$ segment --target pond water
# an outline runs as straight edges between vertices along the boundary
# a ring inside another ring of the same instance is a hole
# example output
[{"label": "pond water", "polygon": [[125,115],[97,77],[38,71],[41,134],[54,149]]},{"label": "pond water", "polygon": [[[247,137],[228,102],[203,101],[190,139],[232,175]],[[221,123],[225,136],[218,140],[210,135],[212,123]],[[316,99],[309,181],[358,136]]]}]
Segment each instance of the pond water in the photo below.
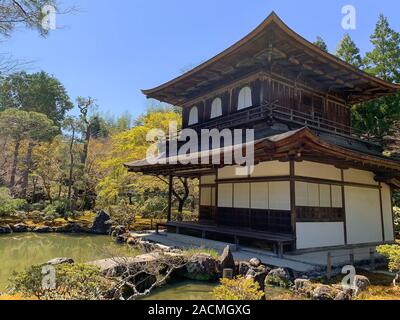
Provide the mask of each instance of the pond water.
[{"label": "pond water", "polygon": [[182,282],[177,282],[155,290],[150,296],[143,298],[143,300],[213,300],[212,290],[219,284],[216,283],[202,282],[184,281]]},{"label": "pond water", "polygon": [[73,258],[75,262],[85,262],[109,258],[111,253],[117,253],[123,255],[135,255],[134,251],[125,246],[118,245],[108,236],[80,235],[56,234],[43,234],[26,233],[18,234],[4,235],[0,236],[0,292],[5,290],[8,284],[8,280],[14,271],[22,271],[30,266],[44,263],[51,259],[58,257],[64,257]]},{"label": "pond water", "polygon": [[[112,255],[125,256],[133,256],[141,253],[122,245],[118,245],[108,236],[80,235],[58,234],[44,234],[25,233],[19,234],[4,235],[0,236],[0,292],[5,291],[8,285],[8,280],[14,271],[22,271],[30,266],[44,263],[51,259],[58,257],[66,257],[73,258],[75,262],[85,262],[108,258]],[[212,290],[218,284],[199,282],[185,281],[171,284],[155,290],[153,294],[145,299],[158,300],[207,300],[212,299]]]}]

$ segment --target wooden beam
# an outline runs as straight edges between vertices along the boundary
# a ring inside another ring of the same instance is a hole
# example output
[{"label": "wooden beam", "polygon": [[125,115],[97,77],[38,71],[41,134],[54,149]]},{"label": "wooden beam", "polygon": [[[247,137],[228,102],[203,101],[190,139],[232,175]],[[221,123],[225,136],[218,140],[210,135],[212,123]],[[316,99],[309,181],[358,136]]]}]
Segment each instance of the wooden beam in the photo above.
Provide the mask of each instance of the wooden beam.
[{"label": "wooden beam", "polygon": [[169,223],[172,219],[172,203],[173,185],[173,177],[171,173],[169,176],[169,181],[168,198],[168,203],[167,216],[167,220]]},{"label": "wooden beam", "polygon": [[[297,221],[296,206],[296,198],[295,185],[296,181],[295,174],[295,162],[294,160],[290,160],[290,200],[291,216],[292,232],[296,239],[297,239],[296,226]],[[294,248],[292,249],[296,250],[297,242],[296,240],[294,243]]]},{"label": "wooden beam", "polygon": [[383,206],[382,193],[382,185],[380,181],[379,184],[379,192],[380,210],[381,219],[382,235],[382,241],[385,242],[385,237],[384,220]]},{"label": "wooden beam", "polygon": [[344,240],[346,246],[348,244],[347,225],[346,207],[345,194],[345,186],[344,171],[345,170],[341,169],[341,178],[342,184],[341,188],[342,198],[342,202],[344,221],[343,219],[344,233]]}]

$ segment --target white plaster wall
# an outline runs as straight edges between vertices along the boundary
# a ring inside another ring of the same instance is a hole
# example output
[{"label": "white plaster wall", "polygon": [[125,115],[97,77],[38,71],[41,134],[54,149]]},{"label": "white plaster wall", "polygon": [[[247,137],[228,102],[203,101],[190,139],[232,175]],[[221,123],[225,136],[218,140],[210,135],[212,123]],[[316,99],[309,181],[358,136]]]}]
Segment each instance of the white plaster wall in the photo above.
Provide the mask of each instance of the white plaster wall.
[{"label": "white plaster wall", "polygon": [[333,185],[331,186],[332,198],[332,207],[335,208],[341,208],[343,207],[342,192],[342,188],[341,186]]},{"label": "white plaster wall", "polygon": [[288,162],[271,161],[269,162],[263,162],[259,164],[254,167],[254,171],[252,172],[251,177],[262,177],[283,176],[288,176],[290,173],[290,163]]},{"label": "white plaster wall", "polygon": [[347,182],[359,183],[377,185],[379,184],[374,179],[374,173],[367,171],[360,170],[354,169],[347,169],[349,170],[344,170],[344,180]]},{"label": "white plaster wall", "polygon": [[269,207],[269,183],[267,182],[262,182],[258,183],[251,183],[251,208],[254,209],[268,209]]},{"label": "white plaster wall", "polygon": [[332,207],[331,202],[331,186],[329,185],[320,184],[319,187],[320,203],[320,207],[328,207],[328,208]]},{"label": "white plaster wall", "polygon": [[215,184],[215,177],[216,179],[215,175],[209,175],[205,176],[202,176],[201,179],[201,184]]},{"label": "white plaster wall", "polygon": [[205,206],[211,206],[212,204],[212,188],[206,187],[201,187],[201,200],[200,205]]},{"label": "white plaster wall", "polygon": [[221,207],[232,208],[233,206],[233,196],[232,198],[233,190],[233,185],[231,184],[219,184],[218,187],[218,193],[219,191],[218,198],[218,206]]},{"label": "white plaster wall", "polygon": [[269,205],[270,209],[275,210],[290,210],[290,182],[270,182],[269,185]]},{"label": "white plaster wall", "polygon": [[385,241],[394,241],[393,226],[392,203],[391,198],[391,192],[390,188],[387,184],[383,183],[382,186],[382,202],[384,219]]},{"label": "white plaster wall", "polygon": [[233,203],[234,208],[250,208],[250,184],[248,183],[236,183],[238,184],[234,184],[233,189],[234,187],[234,199]]},{"label": "white plaster wall", "polygon": [[320,222],[310,223],[296,223],[297,241],[297,249],[303,249],[321,247],[335,246],[344,245],[344,226],[343,222],[326,222],[328,223],[323,222],[319,223]]},{"label": "white plaster wall", "polygon": [[380,207],[379,192],[377,189],[356,187],[351,187],[345,186],[346,218],[346,224],[347,228],[348,244],[357,244],[378,242],[382,242],[382,233],[381,222]]},{"label": "white plaster wall", "polygon": [[301,162],[295,162],[295,176],[301,176],[317,178],[321,179],[336,180],[341,181],[341,170],[336,168],[331,165],[322,164],[314,162],[305,161]]}]

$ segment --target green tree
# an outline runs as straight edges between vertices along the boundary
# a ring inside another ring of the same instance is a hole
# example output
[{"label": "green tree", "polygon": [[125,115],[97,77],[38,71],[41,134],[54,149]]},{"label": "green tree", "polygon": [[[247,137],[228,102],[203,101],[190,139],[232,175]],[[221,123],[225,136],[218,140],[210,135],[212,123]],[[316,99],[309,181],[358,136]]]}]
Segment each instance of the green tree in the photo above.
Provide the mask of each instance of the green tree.
[{"label": "green tree", "polygon": [[14,188],[16,183],[17,167],[18,167],[21,144],[28,136],[30,121],[28,112],[16,109],[7,109],[7,110],[0,112],[0,133],[3,137],[7,137],[11,139],[14,143],[13,152],[9,184],[9,188]]},{"label": "green tree", "polygon": [[362,59],[359,48],[357,47],[355,43],[351,38],[349,34],[346,34],[340,42],[336,52],[336,56],[337,56],[344,61],[358,68],[362,67],[363,63],[362,64]]},{"label": "green tree", "polygon": [[[387,18],[380,14],[374,33],[370,37],[373,47],[372,51],[368,52],[363,62],[367,72],[386,81],[398,83],[400,80],[400,34],[392,29],[389,25]],[[400,119],[400,112],[399,108],[400,98],[400,94],[396,94],[391,96],[354,106],[352,109],[353,123],[355,127],[364,131],[371,135],[381,138],[390,133],[395,122]]]},{"label": "green tree", "polygon": [[33,166],[32,155],[34,147],[39,143],[47,140],[48,141],[53,137],[57,131],[57,127],[55,127],[53,121],[48,118],[45,114],[34,112],[29,112],[29,116],[28,131],[26,132],[28,140],[28,145],[25,160],[24,166],[24,170],[22,174],[21,191],[21,197],[26,199],[27,193],[29,178]]},{"label": "green tree", "polygon": [[54,77],[44,72],[29,74],[25,72],[19,72],[11,75],[5,78],[0,84],[0,111],[10,108],[15,108],[27,111],[33,111],[45,114],[60,128],[67,112],[74,107],[63,85]]},{"label": "green tree", "polygon": [[312,43],[321,49],[326,52],[328,52],[328,47],[326,43],[323,39],[322,37],[318,36],[317,37],[316,42]]}]

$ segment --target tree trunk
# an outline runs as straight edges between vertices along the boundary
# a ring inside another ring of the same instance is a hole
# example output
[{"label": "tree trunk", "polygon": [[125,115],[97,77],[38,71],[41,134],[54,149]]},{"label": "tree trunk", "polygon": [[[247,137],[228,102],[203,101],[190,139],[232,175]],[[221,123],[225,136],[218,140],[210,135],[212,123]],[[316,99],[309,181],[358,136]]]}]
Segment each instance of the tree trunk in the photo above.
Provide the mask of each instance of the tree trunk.
[{"label": "tree trunk", "polygon": [[86,129],[84,142],[82,155],[81,159],[81,162],[84,166],[85,168],[88,155],[88,150],[91,137],[91,126],[92,125],[88,124]]},{"label": "tree trunk", "polygon": [[73,176],[74,162],[73,149],[75,137],[75,128],[72,129],[72,134],[69,151],[70,155],[70,166],[69,170],[68,189],[68,202],[69,210],[71,210],[72,206],[72,200],[71,202],[72,196],[72,190],[73,182],[72,184]]},{"label": "tree trunk", "polygon": [[13,156],[13,160],[11,172],[10,177],[10,184],[9,182],[10,189],[13,189],[15,185],[16,176],[18,161],[20,146],[20,140],[17,140],[15,144]]},{"label": "tree trunk", "polygon": [[27,196],[27,192],[29,181],[29,173],[31,172],[32,164],[32,154],[34,146],[34,142],[29,142],[26,156],[25,161],[25,167],[22,178],[21,191],[21,197],[25,200]]}]

